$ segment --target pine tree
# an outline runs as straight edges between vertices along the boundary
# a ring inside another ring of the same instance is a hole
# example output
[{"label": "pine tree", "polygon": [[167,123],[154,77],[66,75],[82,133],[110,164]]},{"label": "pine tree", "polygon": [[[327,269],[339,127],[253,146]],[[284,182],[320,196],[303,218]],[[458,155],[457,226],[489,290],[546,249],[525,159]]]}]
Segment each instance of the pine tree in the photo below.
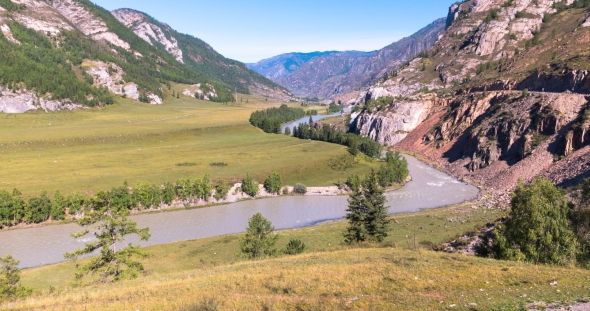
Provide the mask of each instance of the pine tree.
[{"label": "pine tree", "polygon": [[[116,281],[126,277],[136,277],[137,273],[144,270],[143,264],[133,259],[135,256],[143,258],[147,257],[147,254],[141,251],[139,246],[130,244],[125,246],[123,242],[126,235],[137,234],[140,241],[147,241],[150,237],[149,228],[138,228],[135,222],[127,219],[128,211],[115,211],[107,204],[103,204],[98,206],[94,206],[94,210],[87,213],[82,219],[78,220],[78,224],[86,228],[91,227],[96,240],[86,243],[84,247],[73,252],[64,254],[65,259],[76,259],[80,256],[93,253],[100,250],[100,254],[92,258],[85,264],[77,266],[76,278],[81,278],[90,273],[100,273],[100,283],[106,282],[110,278]],[[76,239],[86,235],[91,231],[88,228],[78,233],[71,235]],[[120,248],[116,249],[119,242]]]},{"label": "pine tree", "polygon": [[374,170],[365,178],[360,188],[353,189],[349,197],[349,204],[345,218],[349,221],[349,225],[344,233],[345,242],[349,244],[363,242],[368,240],[380,242],[384,240],[387,236],[388,226],[389,221],[386,219],[387,215],[387,208],[385,205],[386,199],[383,194],[384,190],[379,185],[377,175]]},{"label": "pine tree", "polygon": [[0,256],[0,301],[16,297],[22,297],[30,294],[33,291],[29,288],[27,288],[20,285],[20,271],[18,268],[19,261],[14,259],[10,254],[3,258]]},{"label": "pine tree", "polygon": [[259,213],[257,213],[250,218],[249,221],[245,236],[240,239],[240,247],[242,252],[251,259],[257,259],[265,256],[271,256],[275,254],[276,250],[274,247],[278,239],[278,235],[273,234],[274,228],[269,220],[265,218]]}]

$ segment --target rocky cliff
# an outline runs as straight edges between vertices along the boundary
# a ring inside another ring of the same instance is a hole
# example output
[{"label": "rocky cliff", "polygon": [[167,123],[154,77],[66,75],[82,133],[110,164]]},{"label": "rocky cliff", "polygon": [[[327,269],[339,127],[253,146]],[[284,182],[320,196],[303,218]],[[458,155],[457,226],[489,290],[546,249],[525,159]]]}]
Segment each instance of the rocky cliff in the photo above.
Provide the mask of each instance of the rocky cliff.
[{"label": "rocky cliff", "polygon": [[[396,148],[419,153],[437,162],[453,173],[479,182],[494,193],[505,194],[514,186],[519,178],[529,180],[538,175],[547,177],[562,185],[571,185],[590,175],[590,167],[582,162],[590,156],[590,113],[589,102],[590,84],[589,77],[590,63],[584,55],[590,46],[589,12],[582,2],[542,0],[472,0],[452,5],[449,9],[445,32],[429,51],[400,69],[395,76],[383,82],[376,83],[348,103],[362,107],[362,112],[352,120],[352,130]],[[381,105],[379,110],[371,109],[376,101],[392,101],[389,105]]]}]

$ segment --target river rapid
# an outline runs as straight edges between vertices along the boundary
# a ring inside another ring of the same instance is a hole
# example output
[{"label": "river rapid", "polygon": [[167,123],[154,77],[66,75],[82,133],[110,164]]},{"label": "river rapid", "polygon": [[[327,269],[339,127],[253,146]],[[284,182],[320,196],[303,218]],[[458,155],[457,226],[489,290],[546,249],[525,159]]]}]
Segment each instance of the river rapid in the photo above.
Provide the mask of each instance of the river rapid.
[{"label": "river rapid", "polygon": [[[286,196],[244,201],[230,204],[197,209],[130,216],[141,227],[150,227],[151,238],[149,241],[139,243],[144,246],[244,232],[249,218],[256,213],[260,213],[271,221],[276,229],[286,229],[313,225],[321,222],[343,218],[347,207],[347,196]],[[411,156],[406,156],[412,180],[400,189],[385,193],[390,214],[416,211],[459,203],[477,198],[479,189],[439,171]],[[10,254],[20,262],[20,268],[40,266],[64,261],[63,254],[78,249],[94,237],[90,236],[77,239],[71,238],[70,233],[78,232],[82,228],[75,224],[65,224],[6,231],[0,231],[0,257]],[[131,239],[127,242],[138,243]]]}]

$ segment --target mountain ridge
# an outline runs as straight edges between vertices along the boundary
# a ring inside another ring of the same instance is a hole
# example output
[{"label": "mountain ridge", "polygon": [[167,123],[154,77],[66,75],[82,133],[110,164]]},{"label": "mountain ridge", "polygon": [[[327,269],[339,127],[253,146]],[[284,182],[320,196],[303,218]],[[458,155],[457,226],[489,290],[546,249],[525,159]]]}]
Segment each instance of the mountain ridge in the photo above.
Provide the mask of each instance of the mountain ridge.
[{"label": "mountain ridge", "polygon": [[[309,58],[306,62],[302,62],[294,70],[289,71],[282,67],[280,62],[297,53],[282,54],[248,66],[288,89],[298,96],[305,97],[336,98],[348,93],[358,91],[397,69],[406,61],[421,51],[428,49],[438,40],[438,36],[443,32],[446,25],[446,18],[440,18],[408,37],[403,38],[377,51],[366,52],[350,51],[353,53],[339,52],[322,54]],[[354,53],[365,53],[362,56]]]},{"label": "mountain ridge", "polygon": [[[109,104],[114,101],[113,94],[153,104],[161,104],[163,100],[163,86],[171,82],[190,84],[208,84],[215,90],[210,100],[223,102],[234,101],[233,92],[238,89],[244,93],[252,93],[289,100],[293,97],[289,92],[273,82],[250,70],[242,63],[225,58],[204,42],[191,36],[179,34],[168,26],[155,36],[161,41],[148,42],[123,24],[110,12],[86,0],[4,0],[3,5],[7,7],[0,11],[0,49],[4,56],[12,55],[9,60],[4,61],[0,69],[1,80],[0,85],[0,111],[16,113],[39,109],[49,110],[75,109],[83,107]],[[198,64],[190,58],[201,59],[203,64]],[[190,56],[188,60],[180,57],[182,53]],[[179,35],[170,38],[165,32]]]},{"label": "mountain ridge", "polygon": [[498,198],[497,204],[508,205],[510,192],[520,179],[530,181],[540,175],[564,187],[575,185],[590,175],[590,167],[584,164],[590,154],[590,129],[588,101],[586,94],[590,93],[590,66],[586,57],[590,42],[590,3],[584,1],[530,0],[521,1],[501,0],[470,0],[450,5],[445,32],[433,47],[412,60],[398,71],[397,75],[375,84],[361,92],[351,103],[358,105],[359,112],[353,115],[351,130],[359,134],[368,136],[385,145],[420,154],[457,176],[478,182]]}]

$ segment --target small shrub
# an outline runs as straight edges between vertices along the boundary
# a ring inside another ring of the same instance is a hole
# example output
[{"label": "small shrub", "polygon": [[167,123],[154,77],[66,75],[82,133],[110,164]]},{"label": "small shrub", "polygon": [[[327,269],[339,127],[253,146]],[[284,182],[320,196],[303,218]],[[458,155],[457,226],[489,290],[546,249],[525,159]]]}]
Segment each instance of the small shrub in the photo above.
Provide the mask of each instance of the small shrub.
[{"label": "small shrub", "polygon": [[529,96],[530,94],[528,90],[528,89],[525,88],[522,92],[522,96],[525,97]]},{"label": "small shrub", "polygon": [[299,239],[292,238],[287,245],[285,251],[286,254],[293,255],[299,254],[303,253],[306,247],[304,243]]},{"label": "small shrub", "polygon": [[259,190],[259,185],[256,181],[255,182],[249,172],[246,177],[242,182],[242,184],[241,191],[252,197],[254,197],[258,194]]},{"label": "small shrub", "polygon": [[215,167],[224,167],[228,166],[228,163],[222,162],[213,162],[209,164],[210,166]]},{"label": "small shrub", "polygon": [[196,166],[197,164],[198,163],[190,162],[184,162],[182,163],[178,163],[175,165],[181,167],[190,166]]},{"label": "small shrub", "polygon": [[213,299],[203,299],[201,302],[197,303],[190,304],[186,306],[184,306],[178,311],[216,311],[220,308],[218,308],[218,303]]},{"label": "small shrub", "polygon": [[282,191],[283,196],[284,195],[288,195],[289,194],[289,190],[288,187],[284,187]]},{"label": "small shrub", "polygon": [[297,183],[295,186],[293,191],[298,194],[306,194],[307,190],[307,187],[304,185],[300,183]]}]

